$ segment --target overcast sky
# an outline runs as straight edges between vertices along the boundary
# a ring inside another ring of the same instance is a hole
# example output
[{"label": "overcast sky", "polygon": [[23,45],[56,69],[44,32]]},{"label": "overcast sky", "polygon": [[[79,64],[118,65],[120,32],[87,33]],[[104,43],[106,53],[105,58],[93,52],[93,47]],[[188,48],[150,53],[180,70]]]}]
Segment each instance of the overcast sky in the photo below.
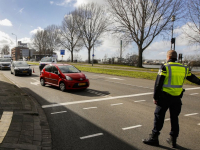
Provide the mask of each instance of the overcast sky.
[{"label": "overcast sky", "polygon": [[[37,32],[37,30],[41,30],[48,26],[53,24],[60,25],[62,21],[64,16],[69,12],[74,10],[78,6],[85,3],[92,2],[97,2],[104,5],[105,0],[98,1],[96,0],[34,0],[0,0],[0,50],[2,49],[3,45],[8,44],[12,49],[16,44],[16,36],[18,40],[24,42],[24,43],[29,42],[33,34]],[[103,43],[100,47],[95,47],[95,58],[102,59],[106,55],[109,57],[117,56],[120,48],[120,40],[115,36],[109,34],[103,37]],[[159,36],[153,42],[148,48],[148,49],[144,51],[143,55],[145,59],[165,59],[167,50],[171,49],[170,48],[170,39]],[[175,32],[174,37],[176,37],[176,51],[179,53],[183,53],[183,55],[196,54],[200,54],[200,48],[196,46],[189,46],[187,40],[184,36],[181,31],[182,28],[188,28],[185,24],[179,22],[175,22]],[[128,53],[138,53],[136,45],[132,44],[125,49],[124,56]],[[83,60],[87,59],[87,49],[82,49],[78,54]],[[66,59],[71,55],[67,52],[64,59]],[[15,35],[12,35],[13,32]]]}]

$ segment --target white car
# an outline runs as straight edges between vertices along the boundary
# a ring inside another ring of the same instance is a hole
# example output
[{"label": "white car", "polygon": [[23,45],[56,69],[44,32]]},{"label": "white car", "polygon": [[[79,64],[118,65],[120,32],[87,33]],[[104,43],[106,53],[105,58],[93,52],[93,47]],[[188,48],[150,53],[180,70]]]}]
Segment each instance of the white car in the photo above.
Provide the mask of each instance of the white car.
[{"label": "white car", "polygon": [[56,64],[57,62],[56,58],[54,57],[46,57],[42,58],[39,64],[39,66],[40,72],[44,67],[45,65],[50,64]]},{"label": "white car", "polygon": [[1,70],[5,69],[9,69],[10,71],[11,63],[11,58],[0,58],[0,68]]}]

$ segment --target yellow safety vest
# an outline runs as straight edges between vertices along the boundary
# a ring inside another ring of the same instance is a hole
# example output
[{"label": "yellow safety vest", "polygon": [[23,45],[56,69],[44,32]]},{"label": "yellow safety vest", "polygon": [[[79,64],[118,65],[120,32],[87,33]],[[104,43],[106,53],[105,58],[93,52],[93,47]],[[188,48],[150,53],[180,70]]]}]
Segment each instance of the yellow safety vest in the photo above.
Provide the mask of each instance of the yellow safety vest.
[{"label": "yellow safety vest", "polygon": [[169,63],[164,64],[166,68],[166,71],[160,70],[159,73],[160,75],[164,75],[165,77],[164,83],[163,86],[162,91],[166,92],[173,96],[179,96],[182,92],[183,91],[182,87],[186,78],[186,77],[191,75],[191,72],[190,72],[188,67],[179,63],[171,62],[167,62]]}]

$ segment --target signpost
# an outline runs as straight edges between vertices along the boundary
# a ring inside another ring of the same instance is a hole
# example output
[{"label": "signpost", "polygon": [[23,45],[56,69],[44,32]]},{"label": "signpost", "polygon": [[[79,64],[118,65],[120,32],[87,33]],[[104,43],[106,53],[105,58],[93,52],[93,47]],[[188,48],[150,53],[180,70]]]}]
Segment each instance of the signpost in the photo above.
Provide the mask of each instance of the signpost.
[{"label": "signpost", "polygon": [[60,50],[60,55],[62,55],[62,62],[63,60],[63,55],[65,55],[65,50]]}]

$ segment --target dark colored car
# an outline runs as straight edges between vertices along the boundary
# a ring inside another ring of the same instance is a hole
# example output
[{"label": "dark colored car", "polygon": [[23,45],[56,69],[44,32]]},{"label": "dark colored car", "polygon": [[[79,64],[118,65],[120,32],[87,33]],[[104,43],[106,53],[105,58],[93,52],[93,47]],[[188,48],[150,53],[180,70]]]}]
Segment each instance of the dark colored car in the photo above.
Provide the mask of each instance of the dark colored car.
[{"label": "dark colored car", "polygon": [[27,75],[31,76],[32,74],[32,70],[29,65],[28,65],[26,61],[12,61],[11,66],[11,74],[14,74],[15,76],[18,75]]},{"label": "dark colored car", "polygon": [[89,87],[89,80],[86,76],[86,75],[76,68],[74,66],[66,64],[49,64],[51,65],[46,65],[41,72],[40,78],[40,82],[42,86],[46,86],[44,85],[47,84],[59,87],[60,89],[60,90],[64,91],[67,89],[85,89]]},{"label": "dark colored car", "polygon": [[10,71],[11,59],[12,58],[0,58],[0,68],[1,70],[5,69],[9,69]]}]

